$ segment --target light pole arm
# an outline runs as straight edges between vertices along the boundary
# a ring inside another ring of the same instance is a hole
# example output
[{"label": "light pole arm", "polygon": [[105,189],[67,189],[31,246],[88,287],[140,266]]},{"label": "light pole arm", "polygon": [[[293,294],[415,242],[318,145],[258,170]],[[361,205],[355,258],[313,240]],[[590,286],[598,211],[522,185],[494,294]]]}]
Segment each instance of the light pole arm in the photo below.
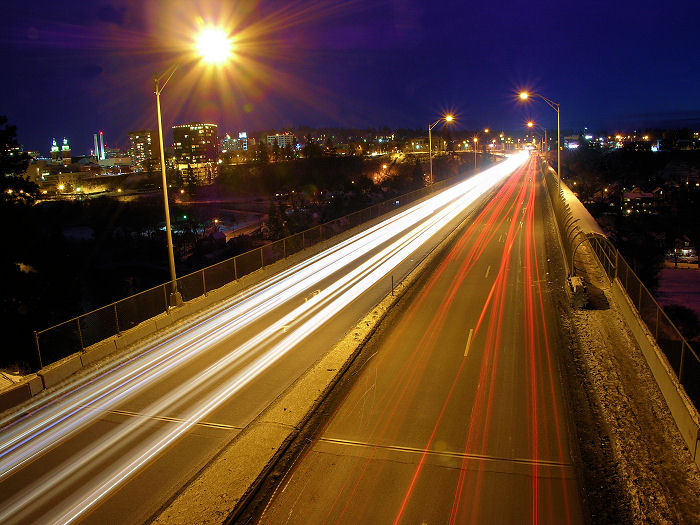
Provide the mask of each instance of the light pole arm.
[{"label": "light pole arm", "polygon": [[558,112],[559,112],[559,110],[560,104],[551,100],[544,96],[538,93],[533,94],[540,98],[546,103],[553,109]]},{"label": "light pole arm", "polygon": [[[159,75],[154,73],[155,93],[159,97],[168,82],[175,72],[179,67],[179,64],[175,64],[170,66],[166,71]],[[160,86],[160,82],[165,77],[165,81]]]},{"label": "light pole arm", "polygon": [[442,118],[440,119],[439,119],[432,124],[429,124],[428,128],[430,132],[437,124],[438,124],[443,120],[445,120]]}]

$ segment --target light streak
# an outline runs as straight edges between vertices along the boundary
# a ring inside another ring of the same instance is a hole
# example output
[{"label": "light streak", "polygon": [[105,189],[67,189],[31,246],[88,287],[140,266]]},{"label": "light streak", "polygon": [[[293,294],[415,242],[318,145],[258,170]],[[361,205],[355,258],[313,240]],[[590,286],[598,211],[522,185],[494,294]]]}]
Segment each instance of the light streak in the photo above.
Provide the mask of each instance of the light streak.
[{"label": "light streak", "polygon": [[[142,411],[147,416],[181,405],[197,393],[210,392],[186,417],[167,432],[141,438],[140,446],[103,474],[93,490],[77,491],[72,498],[53,509],[47,519],[69,522],[79,518],[210,413],[325,323],[361,294],[389,273],[477,199],[499,183],[524,161],[524,157],[514,157],[418,204],[233,298],[213,318],[200,320],[182,333],[162,341],[141,356],[135,356],[106,373],[96,373],[72,392],[68,387],[59,392],[45,405],[35,404],[31,414],[4,428],[0,440],[0,479],[6,478],[92,423],[105,411],[136,395],[220,342],[228,338],[264,315],[271,315],[286,304],[292,305],[292,310],[221,358],[191,380],[165,395]],[[0,522],[17,520],[36,505],[48,502],[55,491],[61,489],[86,467],[126,439],[138,434],[140,422],[130,421],[116,428],[106,436],[3,502],[0,511]],[[324,288],[318,285],[371,252],[377,253]],[[309,298],[309,291],[322,290]]]}]

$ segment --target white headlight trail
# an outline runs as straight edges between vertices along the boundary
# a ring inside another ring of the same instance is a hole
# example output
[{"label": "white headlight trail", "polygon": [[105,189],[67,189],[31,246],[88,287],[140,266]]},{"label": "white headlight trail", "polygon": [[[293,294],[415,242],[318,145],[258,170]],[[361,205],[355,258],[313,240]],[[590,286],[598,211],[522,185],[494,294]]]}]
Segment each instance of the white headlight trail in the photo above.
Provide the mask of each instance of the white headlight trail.
[{"label": "white headlight trail", "polygon": [[[499,183],[524,161],[526,157],[514,157],[461,183],[274,277],[235,298],[233,304],[211,318],[158,345],[157,350],[133,360],[87,385],[75,399],[55,403],[43,418],[40,409],[35,417],[27,418],[0,441],[0,479],[96,419],[104,411],[163,376],[260,317],[289,301],[297,300],[302,293],[377,247],[387,243],[380,251],[238,347],[194,377],[142,411],[145,416],[159,414],[197,392],[213,390],[182,422],[156,436],[148,436],[140,446],[102,476],[98,487],[85,493],[76,493],[72,503],[66,502],[51,515],[62,522],[69,522],[80,516],[227,399],[306,337],[311,334],[404,260],[472,202]],[[15,519],[32,503],[47,497],[67,479],[128,437],[134,436],[142,422],[132,420],[115,429],[89,448],[64,463],[1,506],[0,520]],[[241,369],[226,381],[218,385],[234,366]],[[282,333],[282,326],[290,327],[290,331]]]}]

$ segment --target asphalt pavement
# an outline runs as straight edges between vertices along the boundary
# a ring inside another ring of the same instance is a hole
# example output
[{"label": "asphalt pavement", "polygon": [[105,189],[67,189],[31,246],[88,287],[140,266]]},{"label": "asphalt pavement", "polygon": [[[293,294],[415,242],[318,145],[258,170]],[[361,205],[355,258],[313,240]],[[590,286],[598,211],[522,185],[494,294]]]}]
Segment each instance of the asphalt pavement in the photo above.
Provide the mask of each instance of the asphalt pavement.
[{"label": "asphalt pavement", "polygon": [[21,417],[0,421],[0,523],[140,523],[148,519],[243,429],[386,295],[392,279],[401,280],[447,233],[480,206],[480,200],[523,160],[514,159],[396,214],[385,221],[217,305],[205,315],[133,350],[133,359],[72,382],[36,400]]},{"label": "asphalt pavement", "polygon": [[258,521],[263,524],[294,523],[404,523],[427,524],[464,523],[531,523],[576,524],[584,522],[571,452],[566,400],[559,371],[560,327],[551,295],[558,285],[551,280],[549,258],[561,257],[551,237],[546,244],[544,220],[546,194],[535,176],[532,161],[506,182],[416,290],[406,297],[400,308],[373,343],[370,358],[333,415],[274,490]]}]

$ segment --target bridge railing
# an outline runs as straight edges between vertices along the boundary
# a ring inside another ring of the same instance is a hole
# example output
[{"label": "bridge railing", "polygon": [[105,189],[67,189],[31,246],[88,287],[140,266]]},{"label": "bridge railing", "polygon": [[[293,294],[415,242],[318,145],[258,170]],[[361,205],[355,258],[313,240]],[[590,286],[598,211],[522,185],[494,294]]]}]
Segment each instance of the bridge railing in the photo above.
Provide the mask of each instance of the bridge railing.
[{"label": "bridge railing", "polygon": [[652,294],[617,250],[605,239],[592,236],[589,240],[591,247],[601,263],[611,281],[617,279],[627,294],[641,318],[663,352],[681,384],[696,407],[700,406],[700,358],[695,350],[682,334],[656,300]]},{"label": "bridge railing", "polygon": [[[259,247],[183,276],[177,278],[177,286],[185,302],[190,301],[303,250],[385,214],[396,210],[443,189],[464,176],[459,175],[402,195]],[[87,348],[92,345],[121,333],[159,315],[172,312],[168,300],[171,285],[169,281],[73,318],[48,328],[34,332],[34,339],[37,369]]]},{"label": "bridge railing", "polygon": [[585,232],[576,224],[576,220],[564,198],[556,192],[557,182],[553,171],[544,164],[542,170],[554,210],[563,243],[569,274],[576,275],[576,248],[585,242],[595,255],[611,282],[617,279],[631,301],[640,317],[662,351],[676,375],[679,384],[683,386],[688,396],[696,407],[700,406],[700,358],[695,350],[683,336],[651,293],[620,253],[606,237],[598,234]]}]

